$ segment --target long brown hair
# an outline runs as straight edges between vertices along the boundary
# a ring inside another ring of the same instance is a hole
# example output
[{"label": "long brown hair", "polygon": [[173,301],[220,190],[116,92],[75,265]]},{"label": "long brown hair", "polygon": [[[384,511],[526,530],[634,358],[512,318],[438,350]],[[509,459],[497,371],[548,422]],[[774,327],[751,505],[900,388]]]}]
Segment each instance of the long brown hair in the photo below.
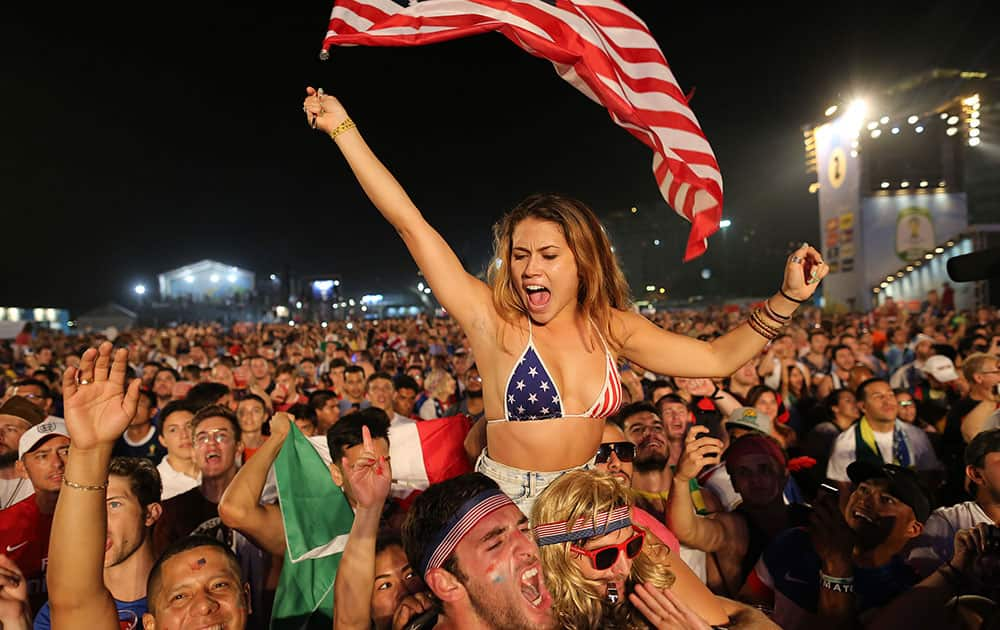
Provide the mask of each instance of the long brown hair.
[{"label": "long brown hair", "polygon": [[510,272],[514,228],[524,219],[531,218],[552,222],[559,225],[577,264],[579,285],[577,301],[583,312],[616,350],[621,347],[611,328],[612,309],[625,310],[630,304],[628,285],[613,253],[607,234],[593,211],[580,201],[555,194],[536,194],[528,197],[500,219],[493,227],[494,253],[487,273],[488,281],[492,289],[494,306],[501,319],[513,325],[522,314],[527,315],[527,310],[519,294],[515,291]]}]

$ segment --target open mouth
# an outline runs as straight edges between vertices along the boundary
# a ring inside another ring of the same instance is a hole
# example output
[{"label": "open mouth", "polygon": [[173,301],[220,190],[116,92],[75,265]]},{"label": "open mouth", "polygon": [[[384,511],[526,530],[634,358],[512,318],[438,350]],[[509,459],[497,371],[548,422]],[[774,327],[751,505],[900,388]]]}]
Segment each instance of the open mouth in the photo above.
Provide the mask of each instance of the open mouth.
[{"label": "open mouth", "polygon": [[530,306],[536,309],[540,309],[547,305],[551,296],[550,290],[543,286],[533,284],[531,285],[525,285],[525,290]]},{"label": "open mouth", "polygon": [[866,513],[859,510],[855,510],[852,514],[855,519],[865,522],[869,524],[875,524],[875,519],[870,515]]},{"label": "open mouth", "polygon": [[522,595],[534,608],[541,608],[546,598],[547,593],[541,583],[540,579],[538,565],[523,572],[521,576],[521,584],[520,586]]}]

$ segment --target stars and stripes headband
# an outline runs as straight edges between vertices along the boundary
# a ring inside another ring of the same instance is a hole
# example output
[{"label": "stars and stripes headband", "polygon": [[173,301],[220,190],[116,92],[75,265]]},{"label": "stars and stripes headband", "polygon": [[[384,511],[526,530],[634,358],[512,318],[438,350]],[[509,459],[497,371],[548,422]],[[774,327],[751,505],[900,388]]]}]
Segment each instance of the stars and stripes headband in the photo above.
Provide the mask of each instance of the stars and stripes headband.
[{"label": "stars and stripes headband", "polygon": [[437,534],[425,548],[423,559],[419,568],[421,576],[425,576],[429,570],[441,567],[464,537],[477,523],[491,513],[514,503],[500,489],[490,489],[474,496],[463,504],[459,509],[442,527]]},{"label": "stars and stripes headband", "polygon": [[533,528],[538,547],[570,541],[582,540],[604,535],[631,526],[631,511],[630,506],[624,505],[605,512],[599,512],[592,518],[588,516],[578,518],[570,527],[569,521],[560,521],[551,523],[541,524]]}]

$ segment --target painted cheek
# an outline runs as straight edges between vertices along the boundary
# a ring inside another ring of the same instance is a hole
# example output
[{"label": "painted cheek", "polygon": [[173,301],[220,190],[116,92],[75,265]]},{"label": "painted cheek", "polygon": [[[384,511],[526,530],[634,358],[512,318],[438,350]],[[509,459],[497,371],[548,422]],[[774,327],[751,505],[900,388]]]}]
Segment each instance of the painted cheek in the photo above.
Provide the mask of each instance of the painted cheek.
[{"label": "painted cheek", "polygon": [[492,562],[486,567],[485,572],[489,583],[494,584],[499,584],[504,581],[504,577],[498,571],[498,562]]}]

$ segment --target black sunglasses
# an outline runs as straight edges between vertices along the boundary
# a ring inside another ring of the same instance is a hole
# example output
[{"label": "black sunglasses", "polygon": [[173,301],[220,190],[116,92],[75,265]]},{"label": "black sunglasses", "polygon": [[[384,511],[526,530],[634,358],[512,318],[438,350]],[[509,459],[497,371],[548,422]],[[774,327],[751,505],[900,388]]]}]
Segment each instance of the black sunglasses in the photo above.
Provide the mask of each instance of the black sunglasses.
[{"label": "black sunglasses", "polygon": [[632,462],[635,456],[635,446],[632,442],[624,441],[620,442],[603,443],[599,446],[596,457],[595,463],[602,464],[607,462],[610,458],[612,450],[621,462]]}]

